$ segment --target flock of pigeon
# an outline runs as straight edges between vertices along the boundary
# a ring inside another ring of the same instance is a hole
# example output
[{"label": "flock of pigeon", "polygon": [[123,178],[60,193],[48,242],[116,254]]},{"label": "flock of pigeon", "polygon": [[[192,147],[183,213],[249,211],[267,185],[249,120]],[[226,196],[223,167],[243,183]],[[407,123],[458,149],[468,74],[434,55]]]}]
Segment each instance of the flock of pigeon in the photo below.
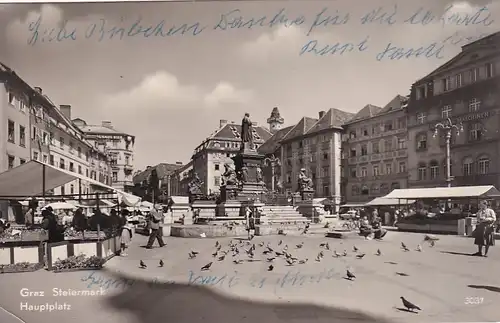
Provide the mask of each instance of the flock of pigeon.
[{"label": "flock of pigeon", "polygon": [[[263,261],[259,259],[254,259],[257,251],[257,246],[261,248],[262,255],[264,255],[267,262],[270,263],[267,269],[269,271],[273,271],[274,267],[273,263],[279,258],[284,259],[288,266],[292,266],[298,264],[306,264],[309,258],[300,259],[292,255],[287,244],[283,245],[283,240],[279,241],[275,249],[268,243],[261,242],[257,244],[251,242],[253,238],[253,236],[248,240],[239,240],[239,242],[230,241],[227,248],[223,248],[222,244],[216,241],[215,246],[215,250],[211,256],[222,263],[231,252],[232,262],[236,265],[244,263],[239,254],[244,252],[248,260],[246,261]],[[335,250],[332,251],[328,242],[318,245],[321,249],[314,260],[317,262],[321,262],[327,251],[331,251],[331,256],[335,258],[344,257],[348,256],[347,249],[340,253]],[[403,297],[400,297],[404,306],[408,311],[421,310],[420,307],[412,303]],[[357,247],[353,245],[353,251],[357,259],[362,259],[367,253],[361,253]],[[426,235],[424,239],[427,242],[433,247],[438,238],[432,236]],[[355,274],[347,268],[345,278],[352,281],[356,279]],[[214,262],[212,261],[201,267],[200,271],[209,271]],[[200,253],[196,251],[190,251],[188,255],[188,259],[195,259]],[[401,241],[401,249],[407,253],[411,250]],[[146,269],[147,266],[142,259],[139,265],[141,269]],[[419,243],[414,251],[423,252],[422,247]],[[295,249],[302,249],[304,242],[295,245]],[[382,256],[381,249],[377,249],[375,256]],[[165,266],[163,260],[159,260],[159,267]],[[407,276],[406,274],[397,273],[402,276]]]}]

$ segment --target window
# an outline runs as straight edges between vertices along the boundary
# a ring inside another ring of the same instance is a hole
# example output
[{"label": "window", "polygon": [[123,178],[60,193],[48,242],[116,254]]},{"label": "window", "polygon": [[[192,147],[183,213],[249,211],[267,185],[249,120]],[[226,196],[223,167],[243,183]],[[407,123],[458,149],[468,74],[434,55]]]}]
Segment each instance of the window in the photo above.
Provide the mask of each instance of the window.
[{"label": "window", "polygon": [[388,184],[384,183],[380,185],[380,192],[383,194],[387,194],[389,190],[389,188]]},{"label": "window", "polygon": [[350,153],[350,157],[356,157],[357,153],[356,149],[355,148],[351,148]]},{"label": "window", "polygon": [[399,173],[406,173],[406,162],[402,161],[404,162],[399,162],[399,167],[398,169]]},{"label": "window", "polygon": [[443,119],[451,117],[451,115],[452,109],[450,105],[446,105],[442,107],[442,117]]},{"label": "window", "polygon": [[370,190],[373,196],[374,195],[375,195],[379,193],[379,189],[380,189],[379,185],[375,184],[371,184],[373,185],[371,186]]},{"label": "window", "polygon": [[417,137],[417,150],[423,150],[427,149],[427,135],[425,134],[419,134]]},{"label": "window", "polygon": [[19,128],[19,137],[20,141],[19,142],[20,146],[25,147],[26,147],[26,131],[25,127],[20,125]]},{"label": "window", "polygon": [[384,150],[385,152],[389,152],[393,150],[392,141],[392,139],[388,139],[384,141]]},{"label": "window", "polygon": [[49,135],[50,144],[54,144],[54,142],[55,138],[54,133],[50,132]]},{"label": "window", "polygon": [[39,157],[39,153],[35,151],[33,153],[33,160],[34,160],[38,161]]},{"label": "window", "polygon": [[26,163],[26,160],[24,159],[20,159],[20,163],[21,165]]},{"label": "window", "polygon": [[359,190],[358,186],[354,185],[351,188],[351,193],[354,197],[355,196],[359,194]]},{"label": "window", "polygon": [[489,173],[489,169],[490,161],[488,157],[480,157],[478,161],[478,173],[483,175]]},{"label": "window", "polygon": [[113,182],[117,182],[118,173],[117,172],[113,172],[112,175],[112,180]]},{"label": "window", "polygon": [[416,99],[419,100],[427,97],[427,87],[426,85],[422,85],[422,86],[417,87],[416,92]]},{"label": "window", "polygon": [[479,72],[478,68],[475,68],[470,71],[470,79],[471,83],[473,83],[477,81],[478,80]]},{"label": "window", "polygon": [[362,167],[361,170],[361,176],[362,178],[367,176],[367,171],[366,167]]},{"label": "window", "polygon": [[78,158],[81,158],[82,154],[82,150],[80,146],[79,148],[78,146],[77,151]]},{"label": "window", "polygon": [[129,156],[125,156],[125,165],[130,165],[129,161],[130,163],[130,157]]},{"label": "window", "polygon": [[323,160],[328,160],[328,154],[329,153],[325,152],[323,154]]},{"label": "window", "polygon": [[453,84],[452,79],[451,77],[448,77],[442,80],[443,92],[449,91],[453,88]]},{"label": "window", "polygon": [[373,176],[379,176],[380,174],[379,170],[379,166],[377,165],[373,165]]},{"label": "window", "polygon": [[61,186],[61,195],[65,195],[65,186],[63,186],[65,185]]},{"label": "window", "polygon": [[369,195],[369,191],[370,193],[368,186],[364,185],[363,185],[361,189],[361,195]]},{"label": "window", "polygon": [[398,138],[398,149],[406,149],[406,139],[404,138]]},{"label": "window", "polygon": [[42,162],[46,164],[47,164],[48,160],[48,156],[44,154],[43,154],[42,158]]},{"label": "window", "polygon": [[15,143],[15,125],[13,121],[9,120],[8,121],[8,141],[12,143]]},{"label": "window", "polygon": [[396,182],[395,182],[391,184],[391,188],[392,190],[396,189],[400,189],[401,188],[400,183]]},{"label": "window", "polygon": [[393,122],[391,121],[387,121],[384,125],[384,131],[392,131],[393,129]]},{"label": "window", "polygon": [[62,137],[59,138],[60,148],[63,149],[64,149],[64,138]]},{"label": "window", "polygon": [[215,176],[214,179],[214,185],[216,186],[220,186],[221,184],[221,180],[219,176]]},{"label": "window", "polygon": [[367,128],[363,128],[362,130],[363,136],[369,136],[369,133]]},{"label": "window", "polygon": [[323,196],[328,196],[330,195],[329,190],[329,186],[324,186],[323,189]]},{"label": "window", "polygon": [[82,166],[80,165],[78,165],[78,172],[79,174],[83,174],[82,170]]},{"label": "window", "polygon": [[324,177],[329,177],[330,175],[330,171],[328,166],[322,168],[323,176]]},{"label": "window", "polygon": [[418,169],[418,180],[425,180],[427,176],[427,169],[425,164],[419,164]]},{"label": "window", "polygon": [[482,136],[482,124],[480,123],[473,123],[469,125],[469,141],[477,141],[481,140]]},{"label": "window", "polygon": [[50,155],[49,159],[49,163],[50,165],[54,165],[54,155]]},{"label": "window", "polygon": [[43,143],[44,145],[48,145],[50,144],[49,140],[49,136],[48,133],[44,132],[43,133]]},{"label": "window", "polygon": [[74,172],[74,164],[75,163],[71,162],[69,164],[69,170],[72,172]]},{"label": "window", "polygon": [[426,117],[427,117],[425,113],[423,112],[419,112],[419,114],[418,112],[416,116],[417,120],[417,123],[420,124],[424,124],[426,121]]},{"label": "window", "polygon": [[59,166],[61,169],[65,169],[65,160],[62,158],[60,158],[60,162]]},{"label": "window", "polygon": [[291,182],[291,175],[292,174],[288,173],[286,179],[287,179],[287,183],[290,184]]},{"label": "window", "polygon": [[69,143],[69,151],[72,155],[74,152],[74,144],[71,140]]},{"label": "window", "polygon": [[351,178],[357,178],[357,169],[355,168],[351,168],[350,174],[351,176]]},{"label": "window", "polygon": [[220,165],[218,164],[214,164],[214,169],[217,171],[221,170],[220,169]]},{"label": "window", "polygon": [[462,167],[463,175],[464,176],[471,176],[473,173],[473,159],[470,157],[468,157],[464,159]]},{"label": "window", "polygon": [[486,66],[486,77],[489,78],[493,77],[495,73],[494,72],[494,65],[491,63],[487,63]]},{"label": "window", "polygon": [[406,117],[402,117],[398,118],[398,129],[402,129],[406,128]]},{"label": "window", "polygon": [[361,156],[366,156],[368,153],[367,145],[366,144],[362,144],[361,147]]},{"label": "window", "polygon": [[469,101],[469,112],[474,112],[479,110],[481,103],[480,99],[474,98]]},{"label": "window", "polygon": [[438,178],[439,176],[439,165],[437,161],[431,161],[430,166],[430,178],[433,180]]},{"label": "window", "polygon": [[393,166],[391,163],[389,163],[385,165],[385,173],[388,175],[392,174]]},{"label": "window", "polygon": [[87,169],[85,169],[85,176],[88,177],[89,177],[89,170]]},{"label": "window", "polygon": [[8,168],[10,169],[14,168],[15,157],[10,155],[8,155]]},{"label": "window", "polygon": [[457,74],[456,77],[456,86],[457,88],[462,86],[462,74]]},{"label": "window", "polygon": [[372,153],[377,154],[380,152],[379,147],[379,142],[373,142],[372,145]]},{"label": "window", "polygon": [[349,138],[351,139],[355,139],[356,137],[356,132],[355,131],[351,131],[349,134]]}]

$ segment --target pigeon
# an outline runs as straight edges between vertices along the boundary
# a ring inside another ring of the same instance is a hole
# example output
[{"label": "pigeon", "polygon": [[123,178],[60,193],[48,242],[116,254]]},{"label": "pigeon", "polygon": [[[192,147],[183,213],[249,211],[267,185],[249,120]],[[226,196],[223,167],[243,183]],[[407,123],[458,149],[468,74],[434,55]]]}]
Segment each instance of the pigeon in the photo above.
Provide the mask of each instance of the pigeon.
[{"label": "pigeon", "polygon": [[439,240],[439,238],[432,235],[427,235],[424,237],[424,241],[435,241]]},{"label": "pigeon", "polygon": [[286,259],[286,263],[287,262],[289,266],[293,266],[295,262],[294,261],[290,259]]},{"label": "pigeon", "polygon": [[382,254],[381,250],[379,249],[377,249],[376,255],[379,256],[383,255]]},{"label": "pigeon", "polygon": [[200,236],[202,238],[206,238],[206,233],[201,233]]},{"label": "pigeon", "polygon": [[337,258],[342,256],[335,250],[334,250],[333,255],[335,257]]},{"label": "pigeon", "polygon": [[239,259],[234,259],[233,262],[235,264],[241,264],[243,261]]},{"label": "pigeon", "polygon": [[269,262],[273,262],[275,259],[275,257],[269,257],[271,258],[267,258],[268,263]]},{"label": "pigeon", "polygon": [[402,241],[401,243],[401,248],[403,249],[407,249],[407,247]]},{"label": "pigeon", "polygon": [[404,277],[408,277],[409,275],[405,273],[401,272],[396,272],[396,276],[397,275]]},{"label": "pigeon", "polygon": [[321,258],[319,254],[318,255],[315,260],[318,262],[320,262],[322,258]]},{"label": "pigeon", "polygon": [[433,241],[432,239],[430,242],[430,247],[434,247],[435,243],[434,239]]},{"label": "pigeon", "polygon": [[319,254],[320,257],[324,257],[324,255],[323,251],[320,251]]},{"label": "pigeon", "polygon": [[269,246],[265,247],[267,248],[267,251],[272,252],[274,252],[274,250]]},{"label": "pigeon", "polygon": [[263,247],[264,246],[264,242],[262,242],[258,244],[260,246],[258,247]]},{"label": "pigeon", "polygon": [[417,246],[416,251],[421,252],[422,252],[422,248],[420,244],[418,245]]},{"label": "pigeon", "polygon": [[407,300],[403,297],[400,297],[405,308],[412,312],[413,312],[414,309],[421,311],[421,308]]},{"label": "pigeon", "polygon": [[283,249],[281,250],[286,251],[288,250],[288,245],[285,245]]},{"label": "pigeon", "polygon": [[276,256],[283,256],[284,254],[285,253],[279,252],[275,252]]},{"label": "pigeon", "polygon": [[343,256],[345,256],[343,257],[347,256],[347,252],[345,249],[342,255]]},{"label": "pigeon", "polygon": [[278,243],[278,246],[280,246],[283,242],[281,239]]},{"label": "pigeon", "polygon": [[254,235],[250,235],[249,240],[250,242],[254,237]]},{"label": "pigeon", "polygon": [[262,252],[264,253],[262,254],[266,255],[272,252],[268,250],[266,250]]},{"label": "pigeon", "polygon": [[197,256],[194,254],[190,253],[188,254],[189,258],[189,259],[193,259]]},{"label": "pigeon", "polygon": [[218,253],[218,251],[215,251],[212,255],[214,258],[217,257]]},{"label": "pigeon", "polygon": [[216,249],[219,245],[220,244],[219,241],[216,241],[215,246]]},{"label": "pigeon", "polygon": [[359,249],[355,246],[353,246],[353,250],[354,252],[358,252]]},{"label": "pigeon", "polygon": [[217,251],[220,251],[222,247],[223,246],[219,244],[218,248],[217,246]]},{"label": "pigeon", "polygon": [[160,259],[159,263],[159,267],[163,267],[164,265],[164,264],[163,260]]},{"label": "pigeon", "polygon": [[301,260],[300,259],[299,264],[306,264],[308,262],[308,258],[305,259]]},{"label": "pigeon", "polygon": [[305,242],[301,242],[301,243],[296,245],[296,248],[299,249],[303,247],[304,243]]},{"label": "pigeon", "polygon": [[218,260],[219,261],[223,261],[225,259],[225,255],[223,255],[219,257]]},{"label": "pigeon", "polygon": [[322,243],[318,246],[321,248],[324,248],[326,245],[326,243]]},{"label": "pigeon", "polygon": [[330,250],[330,246],[329,243],[326,243],[325,248],[326,250]]},{"label": "pigeon", "polygon": [[356,255],[357,260],[358,259],[362,259],[365,255],[365,253],[361,254]]},{"label": "pigeon", "polygon": [[274,266],[273,265],[269,265],[268,270],[268,271],[272,271],[274,268]]},{"label": "pigeon", "polygon": [[411,250],[405,246],[406,247],[401,248],[406,252],[409,252]]},{"label": "pigeon", "polygon": [[201,268],[202,272],[203,271],[209,270],[213,263],[211,262],[209,262],[209,263],[205,265],[202,267]]},{"label": "pigeon", "polygon": [[348,270],[346,270],[346,275],[349,280],[352,280],[356,278],[356,277],[353,273]]},{"label": "pigeon", "polygon": [[199,252],[195,251],[191,251],[191,254],[195,255],[195,256],[199,254]]},{"label": "pigeon", "polygon": [[141,269],[146,269],[147,267],[147,265],[142,261],[144,260],[140,260],[140,264],[139,264]]}]

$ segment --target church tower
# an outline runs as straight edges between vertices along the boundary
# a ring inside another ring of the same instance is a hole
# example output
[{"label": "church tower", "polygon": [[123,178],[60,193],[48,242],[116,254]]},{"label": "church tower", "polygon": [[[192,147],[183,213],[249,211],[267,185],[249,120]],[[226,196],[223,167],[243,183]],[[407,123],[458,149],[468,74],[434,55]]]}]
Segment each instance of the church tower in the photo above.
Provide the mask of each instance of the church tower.
[{"label": "church tower", "polygon": [[271,116],[267,119],[267,123],[269,124],[270,131],[273,135],[274,134],[279,130],[280,130],[284,122],[284,117],[283,119],[280,115],[279,109],[276,107],[274,107],[271,113]]}]

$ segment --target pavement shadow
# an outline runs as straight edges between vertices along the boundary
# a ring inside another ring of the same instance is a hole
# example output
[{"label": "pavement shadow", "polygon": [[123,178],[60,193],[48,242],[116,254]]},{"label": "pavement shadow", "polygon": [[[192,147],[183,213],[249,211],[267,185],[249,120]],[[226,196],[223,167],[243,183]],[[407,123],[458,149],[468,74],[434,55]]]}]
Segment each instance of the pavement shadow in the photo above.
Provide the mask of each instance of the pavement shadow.
[{"label": "pavement shadow", "polygon": [[482,289],[487,290],[493,292],[500,293],[500,287],[491,286],[483,285],[468,285],[469,288],[478,289]]},{"label": "pavement shadow", "polygon": [[233,323],[246,322],[273,323],[295,320],[306,323],[311,322],[317,323],[346,322],[350,321],[361,322],[391,323],[388,319],[373,316],[360,312],[344,309],[307,304],[296,304],[272,302],[250,301],[226,296],[211,289],[201,286],[174,283],[162,284],[153,284],[149,281],[130,277],[104,269],[113,279],[134,281],[133,285],[107,298],[105,302],[116,311],[128,312],[136,317],[138,323],[174,322],[179,323],[212,323],[229,322]]},{"label": "pavement shadow", "polygon": [[395,308],[399,311],[415,314],[418,314],[418,312],[409,310],[405,308]]},{"label": "pavement shadow", "polygon": [[475,256],[475,254],[458,252],[446,251],[441,251],[439,252],[453,255],[470,256],[473,257]]}]

